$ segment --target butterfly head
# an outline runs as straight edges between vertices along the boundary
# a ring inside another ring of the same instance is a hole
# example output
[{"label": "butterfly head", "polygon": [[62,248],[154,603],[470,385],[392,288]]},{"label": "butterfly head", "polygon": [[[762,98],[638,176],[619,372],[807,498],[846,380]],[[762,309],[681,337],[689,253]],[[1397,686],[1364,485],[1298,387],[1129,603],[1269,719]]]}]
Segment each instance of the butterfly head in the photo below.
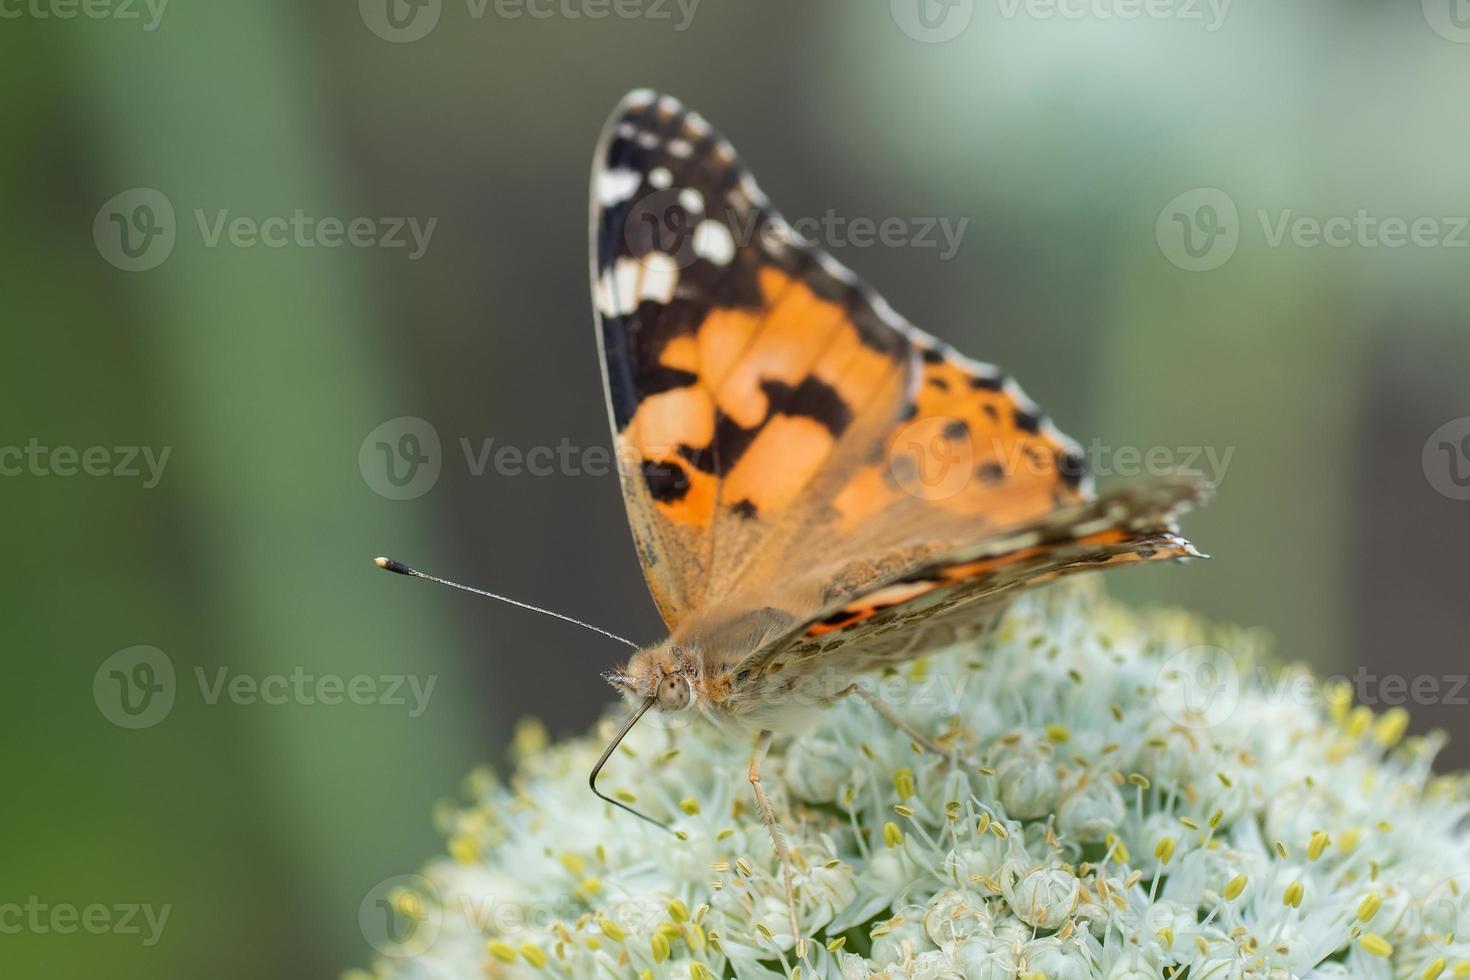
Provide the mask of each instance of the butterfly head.
[{"label": "butterfly head", "polygon": [[638,651],[623,668],[605,673],[605,678],[631,701],[647,702],[665,712],[683,711],[694,705],[698,688],[697,667],[670,639],[662,643]]}]

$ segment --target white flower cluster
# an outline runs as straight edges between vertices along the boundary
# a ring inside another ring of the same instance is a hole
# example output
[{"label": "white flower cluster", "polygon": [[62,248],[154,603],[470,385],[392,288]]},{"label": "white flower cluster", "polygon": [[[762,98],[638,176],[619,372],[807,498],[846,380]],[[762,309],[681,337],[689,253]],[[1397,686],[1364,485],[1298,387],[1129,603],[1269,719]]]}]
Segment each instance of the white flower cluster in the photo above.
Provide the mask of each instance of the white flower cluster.
[{"label": "white flower cluster", "polygon": [[1183,615],[1128,613],[1089,590],[1062,589],[1023,599],[991,638],[873,680],[878,697],[952,753],[947,759],[922,750],[855,697],[828,709],[810,735],[778,740],[764,770],[795,856],[798,915],[808,939],[806,960],[795,958],[781,871],[744,775],[750,745],[700,726],[671,731],[646,717],[603,772],[603,789],[675,825],[675,836],[593,799],[585,778],[609,731],[549,748],[534,728],[522,729],[520,770],[503,786],[485,772],[471,778],[472,806],[442,812],[451,856],[397,886],[385,906],[403,921],[378,947],[374,976],[388,980],[479,980],[483,978],[934,978],[1111,978],[1353,977],[1406,978],[1470,977],[1470,839],[1463,781],[1432,774],[1438,737],[1406,739],[1402,710],[1376,714],[1329,685],[1312,704],[1290,697],[1292,670],[1264,666],[1253,634],[1208,628]]}]

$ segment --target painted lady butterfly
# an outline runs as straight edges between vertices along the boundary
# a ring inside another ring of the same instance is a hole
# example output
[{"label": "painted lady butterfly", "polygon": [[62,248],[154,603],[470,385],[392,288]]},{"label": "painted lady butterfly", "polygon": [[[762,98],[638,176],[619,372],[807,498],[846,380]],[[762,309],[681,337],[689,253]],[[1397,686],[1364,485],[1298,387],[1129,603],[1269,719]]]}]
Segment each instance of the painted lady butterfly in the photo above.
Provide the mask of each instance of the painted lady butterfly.
[{"label": "painted lady butterfly", "polygon": [[606,677],[638,707],[628,727],[648,708],[696,711],[717,723],[761,732],[751,770],[761,808],[786,862],[775,818],[758,782],[759,763],[774,731],[797,726],[813,706],[854,692],[854,677],[972,637],[989,628],[1016,592],[1077,570],[1201,555],[1176,532],[1175,516],[1202,498],[1203,488],[1191,479],[1162,479],[1096,498],[1081,453],[999,369],[964,357],[906,322],[848,269],[796,234],[768,202],[725,138],[674,99],[639,90],[618,105],[597,147],[591,186],[591,274],[606,387],[629,522],[649,587],[671,634]]},{"label": "painted lady butterfly", "polygon": [[[618,105],[597,146],[591,185],[591,276],[605,382],[627,513],[647,583],[671,635],[605,676],[637,707],[592,770],[591,789],[609,803],[660,823],[597,790],[597,776],[627,731],[649,710],[694,711],[719,725],[759,733],[748,775],[783,865],[797,955],[805,955],[796,920],[789,854],[758,772],[773,735],[809,723],[815,707],[855,693],[927,749],[944,750],[855,683],[856,677],[980,635],[993,626],[1016,593],[1075,571],[1202,555],[1176,531],[1176,516],[1204,498],[1203,485],[1182,477],[1153,480],[1098,497],[1092,491],[1082,454],[999,369],[964,357],[902,319],[866,284],[814,244],[802,240],[768,202],[725,139],[674,99],[639,90]],[[381,568],[444,582],[382,557]]]}]

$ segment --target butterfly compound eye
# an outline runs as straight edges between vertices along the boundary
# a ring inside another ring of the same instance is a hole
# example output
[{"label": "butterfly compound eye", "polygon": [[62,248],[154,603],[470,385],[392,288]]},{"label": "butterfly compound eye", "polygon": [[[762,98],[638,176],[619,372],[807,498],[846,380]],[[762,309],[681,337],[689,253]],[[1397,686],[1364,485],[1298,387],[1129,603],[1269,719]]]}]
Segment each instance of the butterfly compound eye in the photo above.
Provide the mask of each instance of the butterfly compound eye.
[{"label": "butterfly compound eye", "polygon": [[665,675],[659,683],[657,693],[660,709],[667,711],[679,711],[689,706],[692,698],[691,686],[684,677],[676,675]]}]

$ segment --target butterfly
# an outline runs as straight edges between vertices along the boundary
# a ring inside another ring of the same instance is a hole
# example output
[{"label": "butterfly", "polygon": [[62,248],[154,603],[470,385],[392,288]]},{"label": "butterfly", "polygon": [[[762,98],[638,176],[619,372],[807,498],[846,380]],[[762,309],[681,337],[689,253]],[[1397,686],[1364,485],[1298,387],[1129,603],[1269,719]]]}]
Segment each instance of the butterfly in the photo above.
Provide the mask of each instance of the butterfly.
[{"label": "butterfly", "polygon": [[1205,489],[1191,478],[1164,478],[1096,496],[1081,452],[1000,369],[963,356],[905,321],[877,293],[775,212],[726,138],[670,96],[635,90],[616,107],[597,145],[591,182],[590,272],[603,374],[627,516],[649,589],[670,634],[605,677],[637,707],[624,732],[647,710],[694,711],[721,726],[759,733],[751,770],[758,800],[789,874],[789,861],[757,776],[772,734],[809,723],[815,707],[854,692],[856,677],[983,634],[1018,592],[1077,571],[1202,555],[1177,532],[1177,516],[1201,500]]},{"label": "butterfly", "polygon": [[597,777],[627,732],[650,710],[697,713],[717,725],[756,737],[748,777],[782,865],[795,949],[803,956],[789,851],[759,773],[775,734],[811,725],[819,707],[856,694],[925,749],[945,751],[857,683],[858,677],[985,634],[1017,593],[1076,571],[1202,556],[1177,530],[1177,517],[1205,497],[1204,485],[1186,477],[1158,478],[1099,496],[1093,490],[1083,454],[1000,369],[965,357],[905,321],[874,291],[775,212],[729,143],[702,118],[668,96],[635,90],[617,106],[598,141],[591,178],[590,271],[599,349],[624,502],[644,576],[670,635],[648,648],[567,616],[423,573],[388,558],[376,559],[379,567],[511,602],[596,630],[636,649],[629,662],[604,676],[634,707],[595,765],[588,780],[596,796],[655,824],[668,825],[598,790]]}]

